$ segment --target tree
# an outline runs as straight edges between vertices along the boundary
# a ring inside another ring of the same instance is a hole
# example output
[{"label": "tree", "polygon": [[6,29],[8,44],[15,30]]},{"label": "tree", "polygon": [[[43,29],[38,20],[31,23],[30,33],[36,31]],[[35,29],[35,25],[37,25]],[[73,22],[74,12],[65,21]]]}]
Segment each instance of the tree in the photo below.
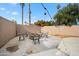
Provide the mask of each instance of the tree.
[{"label": "tree", "polygon": [[54,22],[50,21],[39,20],[33,24],[36,24],[34,25],[43,26],[49,26],[53,25]]},{"label": "tree", "polygon": [[68,4],[67,6],[62,8],[63,9],[59,9],[57,13],[54,17],[56,25],[76,25],[77,24],[76,19],[79,19],[79,5],[77,4]]},{"label": "tree", "polygon": [[22,8],[22,23],[23,25],[24,13],[24,9],[25,3],[20,3],[20,4]]}]

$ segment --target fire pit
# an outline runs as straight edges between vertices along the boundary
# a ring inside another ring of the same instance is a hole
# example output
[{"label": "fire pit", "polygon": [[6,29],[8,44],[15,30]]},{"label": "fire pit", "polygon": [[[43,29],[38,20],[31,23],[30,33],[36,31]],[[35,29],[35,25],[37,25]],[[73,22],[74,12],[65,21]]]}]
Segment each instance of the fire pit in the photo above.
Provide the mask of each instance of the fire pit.
[{"label": "fire pit", "polygon": [[6,48],[6,50],[10,52],[14,52],[18,50],[19,49],[18,45],[14,45],[16,46],[11,46]]}]

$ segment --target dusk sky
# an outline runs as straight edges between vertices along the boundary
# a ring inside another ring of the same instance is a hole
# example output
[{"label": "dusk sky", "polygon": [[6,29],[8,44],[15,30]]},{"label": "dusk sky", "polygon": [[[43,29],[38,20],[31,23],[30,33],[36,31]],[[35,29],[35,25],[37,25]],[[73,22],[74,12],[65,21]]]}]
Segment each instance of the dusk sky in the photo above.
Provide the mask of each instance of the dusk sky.
[{"label": "dusk sky", "polygon": [[[16,20],[18,24],[21,24],[21,8],[20,4],[16,4],[15,2],[14,4],[12,3],[7,4],[9,3],[0,3],[0,16],[1,16],[10,20]],[[31,16],[31,22],[33,23],[37,21],[38,20],[43,20],[47,21],[51,20],[49,16],[48,15],[44,15],[45,11],[46,12],[40,3],[31,3],[31,13],[32,11]],[[44,5],[48,10],[52,17],[56,14],[57,10],[56,6],[57,8],[57,3],[44,3]],[[28,22],[28,5],[26,2],[24,9],[24,23],[25,21]],[[68,4],[62,3],[64,4],[60,4],[62,8],[63,7],[67,5]]]}]

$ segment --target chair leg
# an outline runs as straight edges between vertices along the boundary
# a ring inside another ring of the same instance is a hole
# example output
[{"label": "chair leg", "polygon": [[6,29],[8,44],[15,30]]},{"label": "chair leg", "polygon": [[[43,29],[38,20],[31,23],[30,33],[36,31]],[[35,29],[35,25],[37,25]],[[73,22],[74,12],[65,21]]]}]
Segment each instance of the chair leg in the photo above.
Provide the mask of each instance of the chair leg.
[{"label": "chair leg", "polygon": [[34,44],[36,44],[36,40],[35,39],[33,40]]},{"label": "chair leg", "polygon": [[22,37],[23,35],[23,40],[25,40],[25,38],[23,34]]},{"label": "chair leg", "polygon": [[[19,37],[19,41],[21,41],[25,40],[25,39],[24,35],[20,35]],[[23,39],[20,38],[23,37]]]},{"label": "chair leg", "polygon": [[38,42],[40,45],[40,40],[38,38]]},{"label": "chair leg", "polygon": [[21,40],[21,36],[19,36],[19,42]]}]

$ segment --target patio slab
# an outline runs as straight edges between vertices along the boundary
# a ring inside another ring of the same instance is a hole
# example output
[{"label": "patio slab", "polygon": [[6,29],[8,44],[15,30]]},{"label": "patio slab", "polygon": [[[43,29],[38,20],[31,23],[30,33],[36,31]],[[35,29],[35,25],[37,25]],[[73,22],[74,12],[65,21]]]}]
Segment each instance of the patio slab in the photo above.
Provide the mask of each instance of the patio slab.
[{"label": "patio slab", "polygon": [[[44,39],[45,38],[41,38],[40,40],[40,44],[37,44],[35,45],[32,40],[28,39],[28,37],[24,38],[26,39],[22,41],[19,41],[19,37],[18,36],[12,39],[4,46],[0,49],[0,56],[26,56],[32,54],[34,54],[44,51],[51,49],[55,49],[51,47],[51,48],[46,47],[43,43]],[[6,50],[7,47],[15,46],[18,45],[18,49],[16,51],[12,52]],[[55,38],[54,37],[54,39],[55,39]],[[42,39],[43,39],[43,40],[42,41]]]}]

